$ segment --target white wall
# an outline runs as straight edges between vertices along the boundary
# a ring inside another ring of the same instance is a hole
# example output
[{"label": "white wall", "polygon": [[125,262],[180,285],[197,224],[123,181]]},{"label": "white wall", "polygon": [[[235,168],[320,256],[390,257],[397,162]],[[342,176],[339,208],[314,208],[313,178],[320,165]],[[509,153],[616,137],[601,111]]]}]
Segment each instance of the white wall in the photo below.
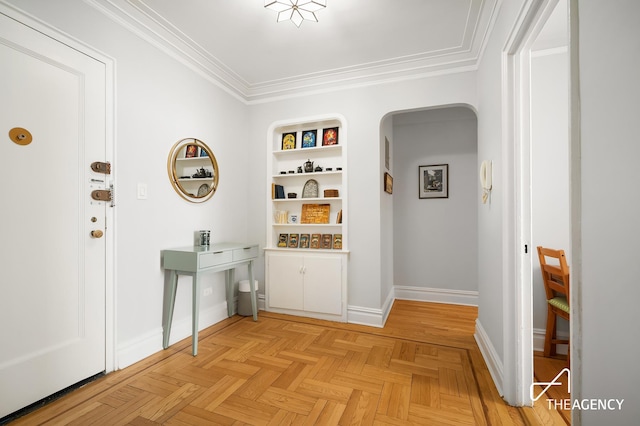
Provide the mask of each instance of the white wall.
[{"label": "white wall", "polygon": [[[256,158],[256,166],[249,171],[251,181],[264,182],[266,162],[267,130],[270,124],[275,121],[332,113],[342,114],[347,120],[349,200],[349,247],[351,251],[349,260],[348,299],[350,314],[360,309],[367,310],[378,316],[387,297],[381,289],[389,284],[381,282],[381,270],[391,271],[392,257],[381,257],[383,240],[380,229],[393,227],[388,204],[390,197],[382,191],[382,172],[384,151],[381,147],[381,122],[389,112],[443,105],[460,104],[475,105],[475,72],[462,72],[449,75],[403,81],[373,86],[356,87],[338,92],[311,95],[251,106],[251,130],[250,134],[251,156]],[[250,188],[250,197],[258,203],[251,209],[250,226],[264,240],[266,233],[265,227],[266,185],[257,185]],[[380,213],[384,203],[385,214]],[[397,187],[394,180],[394,193]]]},{"label": "white wall", "polygon": [[[578,220],[572,220],[579,232],[574,237],[574,279],[577,262],[579,272],[574,287],[579,289],[572,296],[580,302],[581,310],[572,314],[572,320],[581,322],[581,338],[573,340],[577,343],[577,356],[581,358],[581,367],[575,374],[580,386],[572,396],[579,398],[624,398],[623,411],[584,411],[580,413],[582,426],[637,424],[640,413],[638,386],[640,382],[639,344],[635,330],[640,320],[640,311],[637,306],[640,299],[638,244],[640,233],[640,202],[638,198],[638,161],[640,150],[637,125],[640,114],[638,71],[640,67],[640,28],[637,23],[640,12],[640,2],[633,0],[617,0],[608,2],[586,1],[572,1],[573,11],[577,5],[579,33],[576,37],[579,56],[579,83],[580,107],[579,146],[572,153],[573,168],[581,169],[581,191],[573,208],[577,209]],[[572,84],[578,83],[574,74]]]},{"label": "white wall", "polygon": [[[493,187],[490,203],[478,205],[478,272],[479,310],[478,324],[486,335],[499,362],[504,362],[504,292],[507,285],[503,278],[503,251],[504,237],[502,229],[504,203],[509,194],[505,194],[503,175],[505,167],[503,156],[503,74],[502,52],[509,34],[524,2],[515,0],[501,2],[499,15],[493,26],[492,32],[480,63],[477,75],[478,93],[478,160],[489,160],[493,161]],[[478,191],[478,204],[482,196]]]},{"label": "white wall", "polygon": [[[537,245],[564,250],[567,258],[567,262],[571,267],[571,235],[569,181],[569,123],[568,50],[564,48],[533,52],[531,64],[531,164],[532,184],[531,188],[532,206],[532,233],[531,248],[532,256],[533,328],[544,330],[546,326],[547,305],[543,282],[536,250]],[[566,320],[559,318],[558,331],[568,336],[569,326]]]},{"label": "white wall", "polygon": [[[477,122],[475,114],[470,108],[454,107],[404,113],[394,115],[393,139],[394,145],[393,167],[395,171],[393,208],[394,212],[394,285],[421,288],[472,291],[477,291],[477,236],[478,194]],[[449,197],[441,199],[418,199],[418,166],[433,164],[449,164]]]},{"label": "white wall", "polygon": [[[395,142],[393,130],[393,115],[389,114],[382,121],[380,128],[380,162],[379,173],[381,177],[380,185],[383,185],[383,179],[385,171],[390,174],[393,180],[393,187],[392,194],[382,192],[380,203],[381,220],[380,224],[381,242],[381,279],[380,294],[381,308],[386,309],[385,304],[389,305],[392,303],[394,296],[393,288],[394,284],[394,275],[395,263],[392,261],[394,253],[394,202],[396,190],[395,171],[400,169],[395,168],[393,164]],[[386,161],[386,141],[388,141],[389,149],[389,167],[387,170]]]},{"label": "white wall", "polygon": [[[116,234],[108,234],[116,243],[117,343],[121,367],[161,349],[163,284],[165,279],[160,260],[161,249],[193,244],[193,231],[200,229],[212,229],[212,241],[255,239],[247,230],[249,200],[245,189],[249,186],[247,132],[248,108],[211,83],[106,17],[81,0],[15,0],[14,4],[62,31],[115,59],[116,71],[116,154],[113,168],[116,181]],[[178,139],[195,136],[208,144],[216,156],[220,169],[219,189],[210,201],[201,205],[191,204],[181,199],[171,187],[166,166],[170,148]],[[225,317],[224,274],[220,273],[205,277],[203,287],[214,287],[213,295],[202,299],[202,328]],[[190,278],[181,278],[178,291],[172,337],[172,342],[190,335],[191,299]],[[148,200],[136,199],[138,181],[148,185]]]}]

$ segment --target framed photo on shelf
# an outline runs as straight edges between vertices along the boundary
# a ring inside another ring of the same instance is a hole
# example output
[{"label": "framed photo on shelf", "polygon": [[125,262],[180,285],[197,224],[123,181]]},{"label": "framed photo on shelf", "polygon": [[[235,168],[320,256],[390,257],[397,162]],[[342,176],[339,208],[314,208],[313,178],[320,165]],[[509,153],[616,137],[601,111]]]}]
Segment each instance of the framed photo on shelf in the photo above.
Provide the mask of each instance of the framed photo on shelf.
[{"label": "framed photo on shelf", "polygon": [[198,156],[198,146],[196,145],[187,145],[185,154],[185,158],[194,158]]},{"label": "framed photo on shelf", "polygon": [[296,133],[294,132],[286,132],[288,133],[283,133],[282,138],[282,144],[281,149],[284,150],[288,150],[295,149],[296,147]]},{"label": "framed photo on shelf", "polygon": [[419,199],[448,198],[448,164],[441,164],[437,165],[431,165],[419,166]]},{"label": "framed photo on shelf", "polygon": [[310,235],[308,234],[301,234],[300,236],[299,243],[299,247],[302,248],[309,248],[310,239]]},{"label": "framed photo on shelf", "polygon": [[322,140],[322,146],[338,145],[338,134],[339,130],[338,126],[333,128],[329,128],[323,129]]},{"label": "framed photo on shelf", "polygon": [[300,236],[296,233],[291,233],[293,234],[289,234],[289,238],[288,247],[291,248],[298,248],[299,241],[298,237]]},{"label": "framed photo on shelf", "polygon": [[288,234],[279,234],[279,237],[277,246],[280,248],[286,248],[288,245]]},{"label": "framed photo on shelf", "polygon": [[392,194],[393,188],[393,179],[391,175],[385,171],[384,176],[384,183],[383,181],[384,187],[384,191],[390,194]]},{"label": "framed photo on shelf", "polygon": [[331,249],[332,247],[332,234],[322,234],[321,247],[323,249]]},{"label": "framed photo on shelf", "polygon": [[307,130],[302,132],[302,148],[307,148],[316,147],[317,131],[318,130]]},{"label": "framed photo on shelf", "polygon": [[342,234],[333,234],[333,249],[337,249],[341,250],[342,248]]},{"label": "framed photo on shelf", "polygon": [[312,234],[311,237],[310,244],[310,248],[315,249],[321,248],[320,247],[321,234]]}]

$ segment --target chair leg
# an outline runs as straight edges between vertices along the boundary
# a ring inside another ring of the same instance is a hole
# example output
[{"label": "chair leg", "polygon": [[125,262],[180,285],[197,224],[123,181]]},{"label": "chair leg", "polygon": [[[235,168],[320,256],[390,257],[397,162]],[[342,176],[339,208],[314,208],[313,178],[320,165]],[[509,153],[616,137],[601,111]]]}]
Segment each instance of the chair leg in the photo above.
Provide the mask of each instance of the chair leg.
[{"label": "chair leg", "polygon": [[544,354],[545,357],[549,357],[556,354],[556,345],[551,342],[556,339],[556,316],[554,312],[549,308],[548,309],[547,320],[545,337]]}]

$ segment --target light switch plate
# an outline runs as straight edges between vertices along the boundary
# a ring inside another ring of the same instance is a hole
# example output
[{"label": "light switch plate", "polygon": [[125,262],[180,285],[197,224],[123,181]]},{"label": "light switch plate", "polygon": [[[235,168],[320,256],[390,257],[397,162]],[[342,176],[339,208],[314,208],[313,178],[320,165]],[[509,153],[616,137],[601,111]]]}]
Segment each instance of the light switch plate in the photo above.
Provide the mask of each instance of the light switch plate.
[{"label": "light switch plate", "polygon": [[146,200],[148,196],[147,188],[147,184],[145,183],[138,183],[137,188],[137,199],[142,200]]}]

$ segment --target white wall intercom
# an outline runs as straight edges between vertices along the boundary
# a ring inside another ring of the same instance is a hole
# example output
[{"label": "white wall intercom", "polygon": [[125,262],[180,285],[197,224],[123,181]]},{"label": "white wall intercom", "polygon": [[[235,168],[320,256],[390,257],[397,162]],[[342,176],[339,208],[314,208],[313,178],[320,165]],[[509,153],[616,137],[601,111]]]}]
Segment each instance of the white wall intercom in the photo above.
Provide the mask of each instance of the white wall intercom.
[{"label": "white wall intercom", "polygon": [[492,188],[492,163],[490,160],[486,160],[481,163],[480,170],[480,180],[482,191],[482,201],[484,205],[489,198],[490,192]]}]

